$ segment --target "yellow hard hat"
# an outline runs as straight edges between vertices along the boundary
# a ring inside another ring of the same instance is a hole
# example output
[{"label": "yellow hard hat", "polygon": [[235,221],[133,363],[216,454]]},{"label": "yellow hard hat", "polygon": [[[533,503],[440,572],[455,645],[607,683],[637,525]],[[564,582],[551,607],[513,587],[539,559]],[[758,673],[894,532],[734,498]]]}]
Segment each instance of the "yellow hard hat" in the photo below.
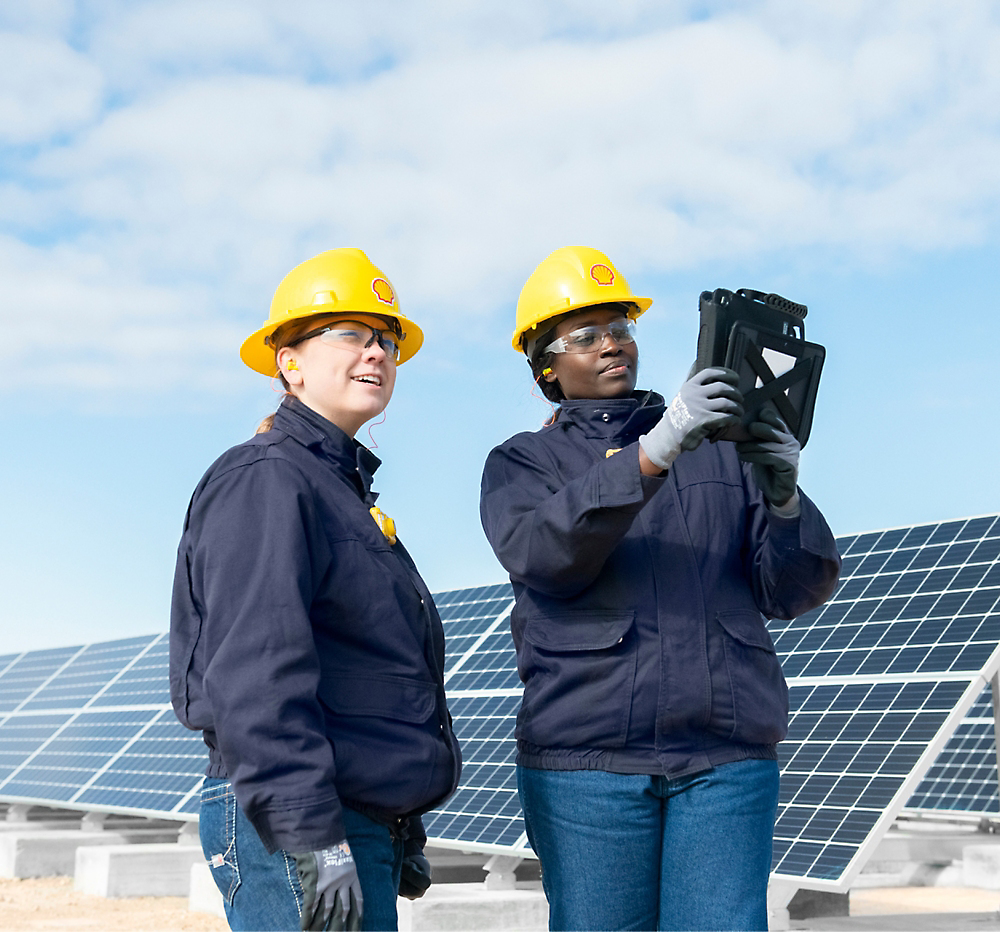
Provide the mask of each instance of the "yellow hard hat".
[{"label": "yellow hard hat", "polygon": [[293,320],[319,314],[352,312],[376,315],[396,320],[401,330],[400,354],[397,364],[401,364],[413,356],[423,344],[423,333],[418,326],[400,313],[395,291],[388,279],[370,260],[362,250],[355,248],[339,248],[324,252],[300,264],[291,270],[280,283],[273,297],[267,322],[246,339],[240,349],[241,360],[251,369],[269,376],[276,375],[275,352],[267,340],[280,326]]},{"label": "yellow hard hat", "polygon": [[570,246],[557,249],[538,265],[523,287],[517,303],[515,329],[511,343],[516,351],[524,352],[527,341],[545,329],[538,326],[570,311],[597,304],[619,302],[635,304],[635,311],[628,314],[634,320],[652,304],[652,299],[634,295],[627,282],[605,254],[593,248],[578,246]]}]

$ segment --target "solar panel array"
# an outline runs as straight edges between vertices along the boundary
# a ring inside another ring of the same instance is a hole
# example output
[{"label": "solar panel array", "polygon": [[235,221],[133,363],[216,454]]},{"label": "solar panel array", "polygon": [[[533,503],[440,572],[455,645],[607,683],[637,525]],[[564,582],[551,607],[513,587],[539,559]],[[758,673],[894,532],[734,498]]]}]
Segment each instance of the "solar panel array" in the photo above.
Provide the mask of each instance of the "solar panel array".
[{"label": "solar panel array", "polygon": [[[0,800],[183,819],[196,819],[207,752],[200,736],[177,723],[168,698],[168,637],[161,635],[0,657]],[[440,593],[436,596],[446,633],[446,679],[455,726],[466,757],[462,784],[447,805],[425,819],[433,837],[485,850],[506,849],[518,843],[524,833],[513,775],[513,719],[521,693],[506,619],[513,602],[509,583]]]},{"label": "solar panel array", "polygon": [[860,869],[867,853],[887,829],[997,668],[1000,618],[995,606],[1000,595],[1000,526],[997,515],[858,535],[837,539],[845,563],[837,591],[827,604],[792,621],[768,623],[790,685],[791,718],[788,739],[779,746],[782,788],[774,839],[774,876],[829,889],[842,889]]},{"label": "solar panel array", "polygon": [[841,582],[833,600],[820,610],[808,613],[791,623],[771,622],[769,628],[780,635],[775,641],[787,676],[848,675],[969,673],[982,669],[1000,640],[1000,616],[993,610],[1000,592],[1000,533],[995,516],[892,530],[839,539],[844,559]]},{"label": "solar panel array", "polygon": [[954,732],[906,805],[908,810],[987,817],[1000,816],[1000,797],[998,793],[998,778],[992,689],[988,687],[981,693]]},{"label": "solar panel array", "polygon": [[22,802],[184,819],[196,818],[199,803],[197,791],[207,752],[199,736],[183,728],[175,718],[169,702],[167,675],[167,636],[162,634],[75,647],[38,651],[0,657],[0,800]]},{"label": "solar panel array", "polygon": [[[791,714],[789,739],[779,746],[783,790],[775,834],[775,876],[796,885],[842,890],[904,804],[925,805],[933,797],[957,808],[974,796],[976,779],[987,779],[995,795],[995,774],[967,768],[963,790],[952,769],[961,753],[985,752],[993,716],[982,691],[999,664],[1000,520],[993,516],[840,537],[845,572],[830,603],[795,620],[768,623],[789,679]],[[0,658],[0,799],[193,819],[205,754],[200,738],[175,723],[166,694],[166,636],[158,636]],[[465,760],[461,786],[444,806],[424,818],[430,839],[467,849],[530,855],[516,794],[514,720],[521,693],[509,631],[512,591],[507,583],[435,594],[446,631],[446,686]]]}]

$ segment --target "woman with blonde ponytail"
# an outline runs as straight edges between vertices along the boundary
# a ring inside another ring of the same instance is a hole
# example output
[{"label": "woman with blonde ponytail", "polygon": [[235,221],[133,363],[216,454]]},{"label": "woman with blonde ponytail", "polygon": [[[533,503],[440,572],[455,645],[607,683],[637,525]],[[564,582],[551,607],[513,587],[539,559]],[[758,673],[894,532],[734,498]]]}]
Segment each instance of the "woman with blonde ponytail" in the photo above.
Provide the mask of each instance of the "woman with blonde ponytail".
[{"label": "woman with blonde ponytail", "polygon": [[202,844],[233,929],[396,929],[396,895],[419,897],[431,882],[420,815],[443,802],[457,786],[461,757],[444,700],[442,625],[430,593],[370,488],[379,459],[353,438],[362,425],[384,411],[393,393],[397,368],[421,348],[422,331],[399,312],[395,289],[359,249],[335,249],[306,261],[287,274],[275,293],[268,321],[243,343],[240,357],[254,371],[280,379],[285,391],[281,404],[250,440],[229,450],[210,468],[192,495],[179,548],[171,619],[171,690],[174,709],[183,725],[202,732],[210,753],[199,818]]}]

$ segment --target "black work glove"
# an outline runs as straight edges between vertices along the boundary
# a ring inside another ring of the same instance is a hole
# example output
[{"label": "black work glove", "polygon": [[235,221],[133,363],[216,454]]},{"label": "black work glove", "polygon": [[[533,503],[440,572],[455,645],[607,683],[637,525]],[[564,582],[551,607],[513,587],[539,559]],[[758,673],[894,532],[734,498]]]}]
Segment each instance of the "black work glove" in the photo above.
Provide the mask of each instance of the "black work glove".
[{"label": "black work glove", "polygon": [[399,887],[399,895],[412,900],[422,897],[432,882],[432,874],[429,862],[422,852],[403,855]]},{"label": "black work glove", "polygon": [[763,408],[759,415],[759,419],[747,425],[747,430],[756,440],[736,443],[736,448],[741,460],[752,465],[754,479],[767,501],[777,508],[787,505],[797,493],[797,481],[800,444],[788,429],[778,414],[769,408]]},{"label": "black work glove", "polygon": [[301,926],[301,930],[333,930],[337,932],[358,932],[361,928],[363,898],[355,863],[346,840],[339,845],[313,852],[292,853],[303,892],[304,899]]}]

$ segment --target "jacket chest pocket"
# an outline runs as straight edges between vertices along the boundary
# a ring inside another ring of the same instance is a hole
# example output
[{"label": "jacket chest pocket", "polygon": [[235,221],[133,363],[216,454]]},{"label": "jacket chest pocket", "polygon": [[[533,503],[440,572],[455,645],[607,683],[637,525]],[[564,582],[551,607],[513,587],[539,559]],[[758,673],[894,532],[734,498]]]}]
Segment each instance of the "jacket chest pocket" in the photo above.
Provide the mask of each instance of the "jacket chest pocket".
[{"label": "jacket chest pocket", "polygon": [[787,732],[788,706],[788,691],[773,643],[760,615],[753,610],[718,611],[716,618],[719,624],[718,642],[710,647],[710,661],[712,681],[712,710],[710,726],[712,731],[737,742],[751,744],[773,744],[782,740]]},{"label": "jacket chest pocket", "polygon": [[540,614],[529,618],[524,629],[524,662],[522,666],[525,690],[517,728],[517,737],[539,747],[580,748],[618,748],[624,746],[628,731],[637,663],[637,640],[634,628],[634,612],[591,611]]}]

